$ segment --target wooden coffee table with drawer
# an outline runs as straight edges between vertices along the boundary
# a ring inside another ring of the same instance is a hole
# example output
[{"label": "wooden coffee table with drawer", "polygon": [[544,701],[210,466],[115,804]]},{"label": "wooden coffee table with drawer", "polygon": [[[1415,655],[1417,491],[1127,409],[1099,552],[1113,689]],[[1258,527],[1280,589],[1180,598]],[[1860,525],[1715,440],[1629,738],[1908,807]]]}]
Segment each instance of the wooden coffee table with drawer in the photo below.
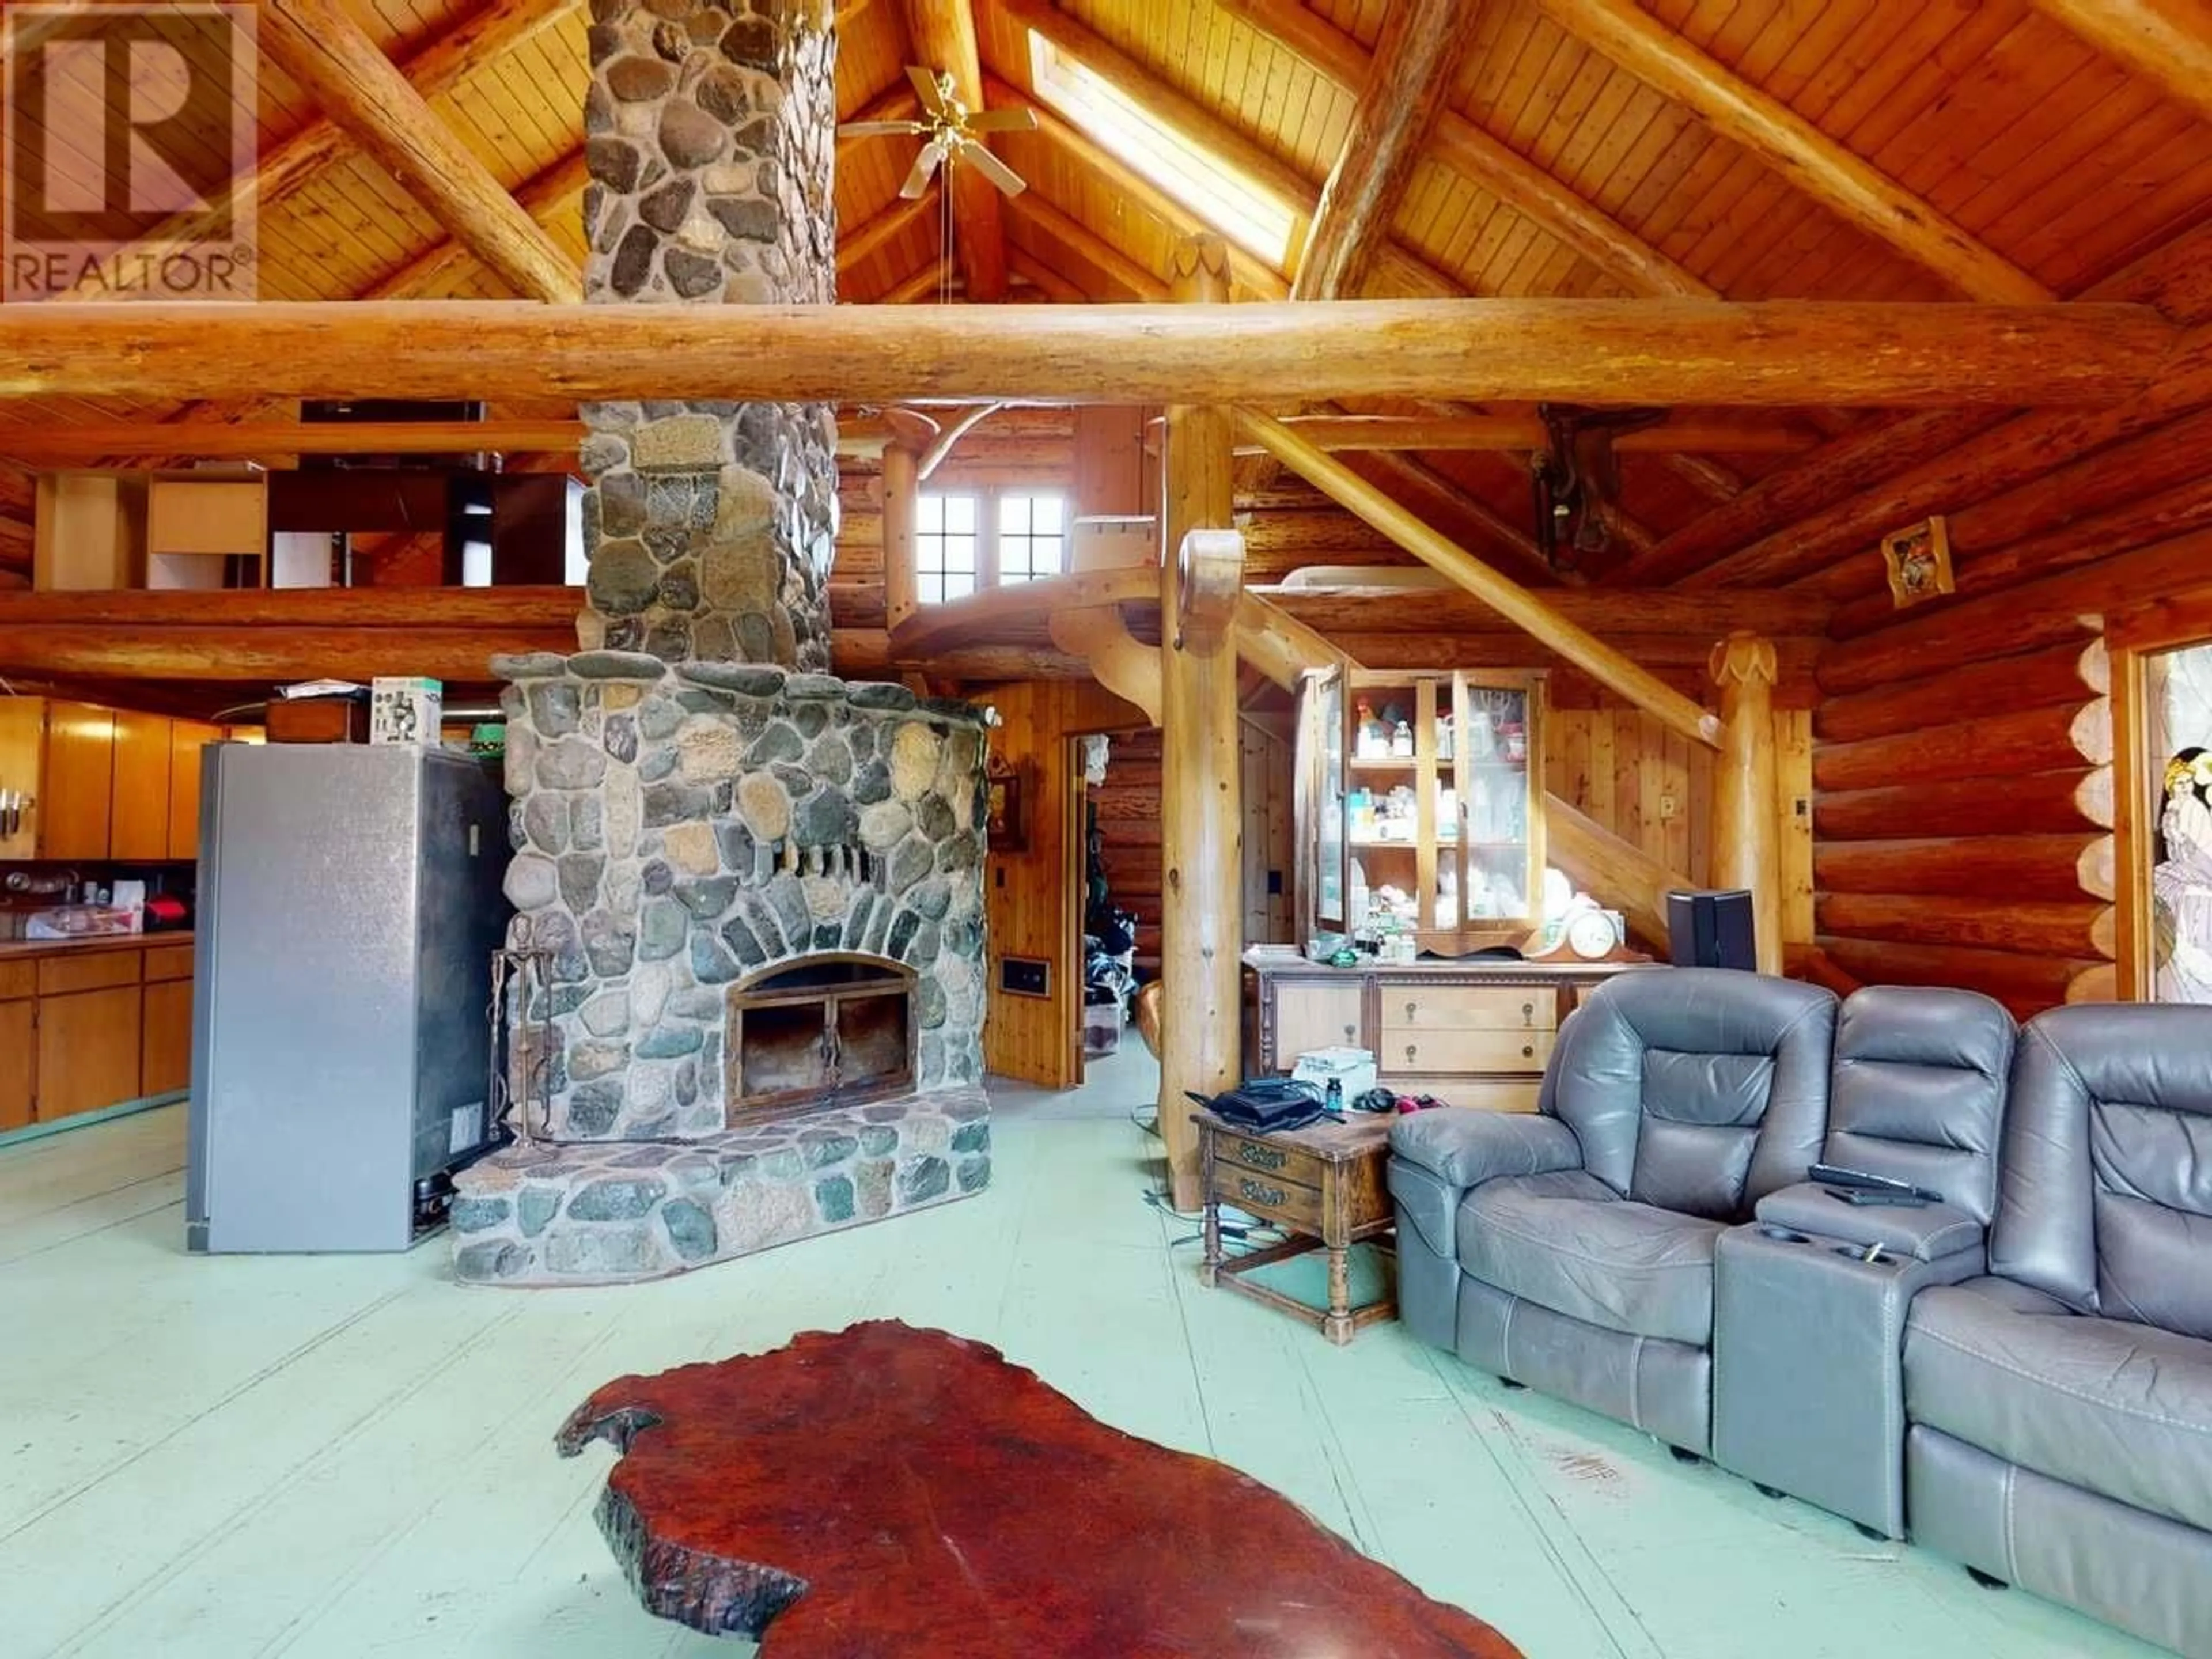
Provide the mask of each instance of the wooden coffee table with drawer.
[{"label": "wooden coffee table with drawer", "polygon": [[[1261,1134],[1236,1127],[1206,1111],[1194,1114],[1199,1130],[1204,1208],[1203,1283],[1232,1289],[1310,1322],[1338,1345],[1348,1344],[1359,1327],[1396,1316],[1395,1300],[1389,1297],[1355,1308],[1349,1304],[1348,1252],[1352,1244],[1388,1234],[1393,1227],[1393,1211],[1384,1180],[1392,1115],[1352,1114],[1342,1124],[1325,1120],[1296,1130]],[[1243,1275],[1253,1269],[1318,1249],[1328,1251],[1328,1308],[1318,1310]],[[1218,1210],[1225,1203],[1282,1228],[1291,1237],[1230,1261],[1222,1252]]]}]

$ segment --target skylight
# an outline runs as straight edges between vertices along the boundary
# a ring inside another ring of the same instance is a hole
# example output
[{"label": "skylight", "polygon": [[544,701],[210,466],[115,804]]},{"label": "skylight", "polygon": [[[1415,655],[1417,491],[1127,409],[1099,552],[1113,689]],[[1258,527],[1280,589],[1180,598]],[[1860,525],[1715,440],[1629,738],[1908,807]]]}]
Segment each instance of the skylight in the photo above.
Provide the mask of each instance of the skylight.
[{"label": "skylight", "polygon": [[1030,36],[1032,80],[1036,95],[1098,144],[1194,212],[1221,234],[1277,270],[1285,266],[1296,221],[1291,209],[1244,174],[1163,126],[1109,82],[1032,30]]}]

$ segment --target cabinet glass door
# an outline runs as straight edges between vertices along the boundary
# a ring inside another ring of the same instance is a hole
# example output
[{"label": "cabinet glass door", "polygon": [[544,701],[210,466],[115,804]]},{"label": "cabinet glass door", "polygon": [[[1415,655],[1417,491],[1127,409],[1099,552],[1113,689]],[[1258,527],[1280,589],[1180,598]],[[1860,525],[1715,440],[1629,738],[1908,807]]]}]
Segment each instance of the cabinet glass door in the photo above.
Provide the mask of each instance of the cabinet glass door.
[{"label": "cabinet glass door", "polygon": [[1529,694],[1525,686],[1502,687],[1471,683],[1462,675],[1455,696],[1461,711],[1455,736],[1460,784],[1462,909],[1468,924],[1524,919],[1537,912],[1537,901],[1531,894],[1532,756],[1535,753]]},{"label": "cabinet glass door", "polygon": [[1330,672],[1311,681],[1315,742],[1319,761],[1316,787],[1314,891],[1316,920],[1318,926],[1341,933],[1347,927],[1345,888],[1346,777],[1344,684],[1340,673]]}]

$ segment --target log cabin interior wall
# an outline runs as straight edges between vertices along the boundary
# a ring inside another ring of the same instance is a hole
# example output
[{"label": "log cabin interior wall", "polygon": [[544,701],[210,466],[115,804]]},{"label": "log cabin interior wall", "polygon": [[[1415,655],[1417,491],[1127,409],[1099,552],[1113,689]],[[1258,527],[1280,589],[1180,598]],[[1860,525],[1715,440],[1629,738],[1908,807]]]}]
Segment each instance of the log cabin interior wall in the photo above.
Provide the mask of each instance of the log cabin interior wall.
[{"label": "log cabin interior wall", "polygon": [[[1307,6],[1296,0],[974,0],[983,95],[1042,117],[993,146],[1030,184],[990,206],[990,244],[945,254],[938,190],[899,196],[914,149],[896,139],[838,145],[839,298],[864,304],[981,297],[1069,304],[1165,299],[1177,245],[1234,209],[1230,295],[1236,300],[1464,295],[1612,300],[2124,301],[2194,328],[2212,319],[2212,131],[2203,92],[2078,35],[2025,1],[1911,8],[1871,0],[1496,0],[1471,12],[1429,92],[1440,107],[1393,160],[1346,150],[1388,131],[1370,96],[1391,0]],[[1740,629],[1775,643],[1784,931],[1799,965],[1840,981],[1942,978],[1990,990],[2022,1011],[2113,985],[2115,748],[2102,626],[2197,579],[2212,532],[2212,368],[2195,347],[2120,401],[2020,408],[1917,392],[1907,409],[1734,408],[1748,362],[1707,375],[1705,400],[1681,402],[1620,449],[1613,540],[1577,568],[1556,572],[1538,550],[1528,478],[1530,403],[1373,397],[1324,405],[1285,375],[1273,413],[1356,424],[1416,416],[1429,423],[1399,447],[1334,451],[1361,477],[1564,616],[1709,707],[1707,657]],[[1392,543],[1264,454],[1239,454],[1247,581],[1339,648],[1375,668],[1542,667],[1552,671],[1552,788],[1653,867],[1703,880],[1711,866],[1710,752],[1603,691],[1458,590],[1383,587],[1413,562]],[[461,681],[492,650],[563,649],[574,601],[559,591],[16,599],[0,621],[0,672],[113,705],[203,713],[258,694],[272,679],[416,672]],[[555,251],[580,261],[587,11],[580,0],[354,0],[346,9],[457,138],[477,188],[508,193]],[[478,225],[394,178],[280,61],[262,80],[262,295],[266,300],[501,300],[533,290],[501,274]],[[1066,777],[1063,742],[1096,696],[1042,627],[943,665],[893,660],[884,593],[881,474],[855,459],[842,481],[842,524],[832,579],[838,669],[852,677],[919,673],[984,690],[1043,775]],[[1066,489],[1085,512],[1158,505],[1145,410],[998,410],[962,439],[926,488]],[[293,405],[250,396],[180,404],[140,392],[0,397],[0,588],[27,583],[41,436],[126,420],[205,429],[292,417]],[[914,107],[902,66],[925,60],[896,0],[837,8],[841,117],[897,116]],[[1956,594],[1894,609],[1876,540],[1932,513],[1946,517]],[[1025,1074],[1064,1073],[1071,1019],[994,999],[994,1028]],[[364,538],[364,580],[410,588],[441,574],[434,538]],[[1146,777],[1111,782],[1121,890],[1140,902]],[[1132,158],[1145,141],[1198,157],[1194,189],[1156,183]],[[504,384],[495,417],[573,418],[546,387]],[[1270,765],[1248,740],[1245,839],[1288,817],[1255,793]],[[1034,896],[1062,864],[1033,850],[1002,855],[1016,890]],[[1260,927],[1266,866],[1248,859],[1248,931]],[[510,465],[562,468],[565,455],[510,457]]]}]

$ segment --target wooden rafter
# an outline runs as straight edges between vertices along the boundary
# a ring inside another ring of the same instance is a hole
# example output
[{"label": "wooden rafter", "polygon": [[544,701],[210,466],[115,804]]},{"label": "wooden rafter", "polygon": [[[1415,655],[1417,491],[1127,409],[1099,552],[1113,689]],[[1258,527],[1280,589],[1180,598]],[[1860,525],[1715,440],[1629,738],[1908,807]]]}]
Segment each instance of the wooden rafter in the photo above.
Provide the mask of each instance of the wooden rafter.
[{"label": "wooden rafter", "polygon": [[1387,498],[1345,465],[1298,439],[1293,431],[1267,417],[1244,410],[1238,416],[1242,428],[1264,443],[1289,467],[1346,507],[1528,634],[1676,732],[1704,744],[1719,746],[1720,723],[1688,697],[1560,614],[1540,597],[1487,566]]},{"label": "wooden rafter", "polygon": [[913,228],[930,223],[938,206],[940,186],[933,183],[920,198],[899,199],[855,229],[850,235],[841,235],[836,250],[836,263],[840,279]]},{"label": "wooden rafter", "polygon": [[1759,155],[1805,193],[1973,299],[1998,303],[2026,303],[2051,299],[2051,290],[1777,100],[1729,70],[1629,0],[1538,0],[1542,8],[1561,27],[1653,88],[1686,106],[1719,133]]},{"label": "wooden rafter", "polygon": [[[1027,108],[1035,115],[1040,137],[1077,164],[1097,176],[1114,194],[1139,210],[1152,215],[1173,232],[1187,234],[1200,228],[1195,215],[1161,188],[1021,88],[994,75],[986,82],[986,96],[992,108]],[[1289,298],[1290,286],[1280,271],[1232,244],[1229,254],[1231,277],[1238,285],[1267,299]]]},{"label": "wooden rafter", "polygon": [[[1121,94],[1157,123],[1194,143],[1279,210],[1302,222],[1310,218],[1315,188],[1305,175],[1115,47],[1073,15],[1040,0],[995,0],[1000,12],[1018,22]],[[1018,87],[1027,83],[1027,66],[993,60],[989,68]]]},{"label": "wooden rafter", "polygon": [[2066,28],[2204,118],[2212,121],[2212,6],[2201,0],[2033,0],[2038,8]]},{"label": "wooden rafter", "polygon": [[1462,300],[1143,307],[833,307],[272,302],[248,307],[126,303],[0,307],[0,397],[465,397],[492,383],[516,396],[826,400],[1004,399],[1084,403],[1265,402],[1293,386],[1311,398],[1524,398],[1621,405],[1922,404],[1938,398],[1999,405],[2112,404],[2187,366],[2183,331],[2144,307],[2093,305],[1997,307],[1958,305]]},{"label": "wooden rafter", "polygon": [[[1104,297],[1118,301],[1164,301],[1168,285],[1158,274],[1140,265],[1078,222],[1042,198],[1041,193],[1030,191],[1007,205],[1010,216],[1034,229],[1082,265],[1086,265],[1102,279]],[[1086,299],[1100,290],[1085,289]]]},{"label": "wooden rafter", "polygon": [[[1470,451],[1531,452],[1545,447],[1550,437],[1541,420],[1533,416],[1471,414],[1436,416],[1314,415],[1285,417],[1285,423],[1325,451]],[[1612,443],[1615,453],[1672,455],[1698,453],[1794,453],[1808,448],[1813,440],[1804,432],[1770,420],[1757,422],[1693,418],[1672,420],[1622,433]]]},{"label": "wooden rafter", "polygon": [[396,176],[454,236],[524,297],[556,304],[574,303],[581,298],[581,281],[572,260],[506,190],[355,21],[340,0],[264,0],[259,15],[259,47],[315,99],[334,123]]},{"label": "wooden rafter", "polygon": [[[1687,298],[1715,297],[1716,290],[1472,121],[1447,108],[1433,124],[1432,155],[1567,245],[1623,285],[1642,294]],[[1297,0],[1215,0],[1220,9],[1243,20],[1338,86],[1355,92],[1367,82],[1371,58],[1358,41]]]},{"label": "wooden rafter", "polygon": [[[427,295],[448,282],[455,272],[476,257],[467,245],[450,236],[372,285],[356,298],[370,301],[408,299]],[[575,213],[579,198],[591,180],[581,146],[528,181],[515,192],[514,201],[540,227],[550,227],[557,218]]]},{"label": "wooden rafter", "polygon": [[[1006,262],[1000,191],[975,167],[961,166],[956,157],[948,163],[956,251],[968,298],[977,302],[1003,299],[1006,286]],[[971,0],[905,0],[904,11],[914,50],[924,68],[950,76],[955,97],[971,112],[984,108],[984,90]]]},{"label": "wooden rafter", "polygon": [[[400,64],[399,73],[425,104],[453,90],[471,72],[505,56],[579,9],[583,0],[490,0]],[[347,132],[326,114],[318,116],[259,155],[252,183],[262,214],[346,154],[353,145]],[[150,244],[187,243],[202,237],[222,210],[221,203],[179,212],[143,240]],[[76,292],[97,293],[96,287],[82,284]]]},{"label": "wooden rafter", "polygon": [[1413,176],[1423,139],[1449,94],[1452,76],[1468,35],[1460,0],[1401,0],[1389,9],[1340,150],[1323,189],[1291,289],[1292,299],[1332,300],[1358,294]]}]

